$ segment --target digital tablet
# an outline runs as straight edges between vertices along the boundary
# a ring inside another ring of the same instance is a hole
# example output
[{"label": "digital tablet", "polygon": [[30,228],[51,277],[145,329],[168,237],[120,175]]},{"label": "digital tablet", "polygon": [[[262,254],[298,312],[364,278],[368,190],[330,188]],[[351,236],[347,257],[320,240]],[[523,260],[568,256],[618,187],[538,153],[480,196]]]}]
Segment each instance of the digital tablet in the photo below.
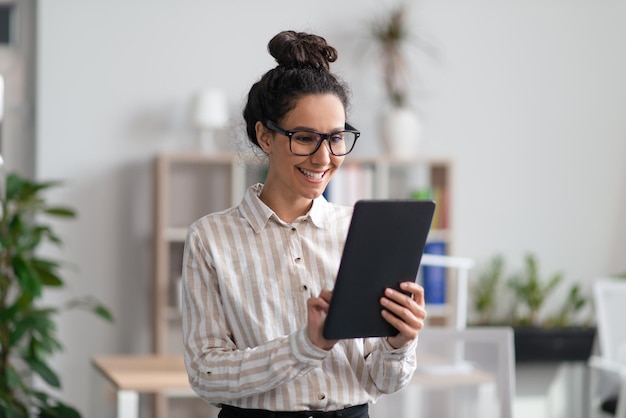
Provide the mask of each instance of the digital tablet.
[{"label": "digital tablet", "polygon": [[397,335],[398,331],[380,316],[382,308],[380,301],[386,287],[399,289],[399,283],[406,281],[415,281],[435,209],[435,202],[430,200],[360,200],[355,204],[326,320],[324,325],[323,334],[326,339],[339,339],[369,337],[381,337]]}]

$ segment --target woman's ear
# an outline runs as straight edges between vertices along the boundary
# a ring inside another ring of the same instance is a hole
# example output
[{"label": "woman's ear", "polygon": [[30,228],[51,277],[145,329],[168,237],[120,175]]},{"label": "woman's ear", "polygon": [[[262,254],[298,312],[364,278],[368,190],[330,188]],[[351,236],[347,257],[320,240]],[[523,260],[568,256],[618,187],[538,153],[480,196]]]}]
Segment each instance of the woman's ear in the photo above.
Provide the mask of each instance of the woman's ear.
[{"label": "woman's ear", "polygon": [[255,125],[255,131],[258,144],[262,148],[265,153],[270,154],[271,152],[271,143],[272,133],[258,120]]}]

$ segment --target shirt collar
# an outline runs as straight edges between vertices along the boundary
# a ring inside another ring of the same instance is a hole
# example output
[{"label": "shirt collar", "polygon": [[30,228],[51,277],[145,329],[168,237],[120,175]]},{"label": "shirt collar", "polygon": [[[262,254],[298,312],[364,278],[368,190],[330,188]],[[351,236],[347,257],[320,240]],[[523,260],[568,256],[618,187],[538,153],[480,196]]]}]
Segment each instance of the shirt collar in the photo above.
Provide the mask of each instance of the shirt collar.
[{"label": "shirt collar", "polygon": [[[259,197],[264,184],[258,183],[247,189],[239,208],[243,216],[249,223],[256,233],[260,233],[265,227],[272,217],[278,222],[283,223],[276,215]],[[319,196],[314,200],[311,208],[307,214],[297,219],[301,220],[305,219],[309,219],[314,226],[323,229],[328,229],[330,221],[330,214],[332,211],[332,205],[326,200],[324,196]]]}]

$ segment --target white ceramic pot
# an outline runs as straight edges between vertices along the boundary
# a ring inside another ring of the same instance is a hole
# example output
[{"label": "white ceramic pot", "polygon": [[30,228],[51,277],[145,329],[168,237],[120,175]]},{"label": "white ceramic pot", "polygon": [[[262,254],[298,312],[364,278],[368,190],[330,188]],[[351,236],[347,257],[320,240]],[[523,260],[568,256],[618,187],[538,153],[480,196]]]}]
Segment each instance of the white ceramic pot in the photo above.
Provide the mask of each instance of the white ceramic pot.
[{"label": "white ceramic pot", "polygon": [[392,108],[385,111],[382,116],[380,125],[383,144],[386,153],[393,157],[400,158],[410,158],[416,156],[419,150],[419,146],[421,141],[422,127],[420,119],[416,112],[412,109],[406,108]]}]

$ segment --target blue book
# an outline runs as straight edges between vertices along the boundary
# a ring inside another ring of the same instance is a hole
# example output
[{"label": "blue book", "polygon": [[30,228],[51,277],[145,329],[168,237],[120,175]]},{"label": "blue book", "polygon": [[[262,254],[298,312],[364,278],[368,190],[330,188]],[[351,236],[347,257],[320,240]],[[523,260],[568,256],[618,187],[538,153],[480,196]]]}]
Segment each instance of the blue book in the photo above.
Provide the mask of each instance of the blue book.
[{"label": "blue book", "polygon": [[[446,268],[444,267],[422,265],[422,282],[424,289],[425,302],[428,304],[446,304]],[[441,241],[434,241],[426,244],[424,252],[428,254],[442,255],[446,255],[446,243]]]}]

